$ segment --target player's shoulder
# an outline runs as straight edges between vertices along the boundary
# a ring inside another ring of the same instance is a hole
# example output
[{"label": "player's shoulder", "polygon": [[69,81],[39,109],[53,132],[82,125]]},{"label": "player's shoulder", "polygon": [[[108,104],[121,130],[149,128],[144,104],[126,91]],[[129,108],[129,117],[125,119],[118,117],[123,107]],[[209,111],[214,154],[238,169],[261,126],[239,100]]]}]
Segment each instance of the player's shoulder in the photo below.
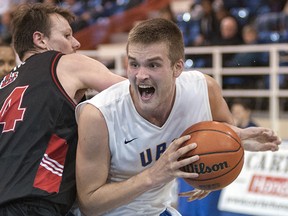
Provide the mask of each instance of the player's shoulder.
[{"label": "player's shoulder", "polygon": [[62,58],[63,59],[64,59],[66,63],[66,61],[71,62],[80,62],[84,60],[82,59],[88,59],[89,57],[79,53],[72,53],[70,54],[61,54],[63,55]]},{"label": "player's shoulder", "polygon": [[199,71],[195,70],[191,71],[183,71],[181,75],[179,77],[177,81],[179,83],[189,83],[198,82],[199,80],[202,81],[206,81],[206,79],[205,74]]},{"label": "player's shoulder", "polygon": [[58,73],[67,73],[71,75],[72,74],[75,72],[76,74],[80,75],[79,71],[85,72],[89,69],[89,65],[91,65],[91,58],[82,54],[74,53],[70,54],[62,54],[62,55],[57,65],[58,70]]},{"label": "player's shoulder", "polygon": [[205,78],[205,74],[204,73],[197,70],[190,70],[188,71],[183,71],[180,77],[186,78],[186,79],[191,78],[198,79],[196,78],[200,79],[198,78],[202,79]]},{"label": "player's shoulder", "polygon": [[113,103],[129,96],[129,84],[130,86],[129,80],[124,80],[111,86],[99,93],[90,99],[90,100],[94,102],[98,101],[102,103],[107,105],[108,104]]}]

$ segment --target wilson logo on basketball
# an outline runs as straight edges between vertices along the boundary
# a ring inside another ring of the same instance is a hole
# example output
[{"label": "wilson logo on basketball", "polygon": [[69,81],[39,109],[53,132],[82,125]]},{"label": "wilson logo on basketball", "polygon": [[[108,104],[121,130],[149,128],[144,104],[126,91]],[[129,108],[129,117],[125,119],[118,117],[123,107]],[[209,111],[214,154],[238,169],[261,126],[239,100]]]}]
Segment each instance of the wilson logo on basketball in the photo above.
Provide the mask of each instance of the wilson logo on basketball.
[{"label": "wilson logo on basketball", "polygon": [[224,161],[224,162],[216,164],[211,165],[213,166],[208,166],[203,163],[195,164],[191,164],[184,167],[183,168],[184,171],[186,172],[202,174],[214,172],[216,172],[220,170],[227,169],[229,167],[227,161]]}]

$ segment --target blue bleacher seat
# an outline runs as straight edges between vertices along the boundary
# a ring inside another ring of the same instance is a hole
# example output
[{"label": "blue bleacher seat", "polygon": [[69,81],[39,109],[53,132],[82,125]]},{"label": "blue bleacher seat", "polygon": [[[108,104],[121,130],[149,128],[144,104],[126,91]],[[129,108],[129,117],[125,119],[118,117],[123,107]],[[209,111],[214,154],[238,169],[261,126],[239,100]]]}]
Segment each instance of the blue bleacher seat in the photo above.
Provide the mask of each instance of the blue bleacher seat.
[{"label": "blue bleacher seat", "polygon": [[241,26],[242,26],[246,25],[249,21],[251,17],[251,12],[249,8],[247,7],[241,7],[237,8],[231,8],[230,11],[231,15],[236,18],[236,19]]},{"label": "blue bleacher seat", "polygon": [[287,14],[283,12],[274,12],[270,13],[262,14],[258,16],[257,17],[255,21],[256,27],[259,32],[264,31],[282,30],[287,29],[288,25],[288,14]]},{"label": "blue bleacher seat", "polygon": [[269,13],[260,15],[256,18],[255,23],[256,28],[258,32],[259,39],[259,43],[283,43],[288,42],[288,14],[286,14],[281,12],[277,13],[275,12],[273,13]]},{"label": "blue bleacher seat", "polygon": [[186,46],[191,46],[200,32],[200,23],[199,25],[200,20],[197,19],[185,18],[185,13],[183,14],[178,14],[176,18],[177,22],[177,24],[183,34],[185,47]]}]

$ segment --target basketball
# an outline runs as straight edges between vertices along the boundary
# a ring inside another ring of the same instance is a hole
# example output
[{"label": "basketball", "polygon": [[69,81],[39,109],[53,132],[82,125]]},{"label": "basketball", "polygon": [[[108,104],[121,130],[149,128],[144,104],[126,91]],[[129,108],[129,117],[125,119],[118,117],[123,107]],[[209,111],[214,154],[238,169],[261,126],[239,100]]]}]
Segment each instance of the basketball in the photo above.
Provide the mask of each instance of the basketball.
[{"label": "basketball", "polygon": [[242,169],[244,161],[244,149],[242,148],[240,139],[236,133],[228,126],[223,123],[212,121],[204,121],[193,125],[184,131],[182,135],[191,135],[191,139],[185,142],[182,146],[192,143],[196,143],[197,147],[193,150],[185,154],[181,159],[195,155],[199,155],[200,159],[197,161],[181,168],[182,171],[189,172],[198,173],[199,177],[193,179],[183,178],[186,182],[195,188],[203,190],[218,190],[224,188],[235,180],[240,173]]}]

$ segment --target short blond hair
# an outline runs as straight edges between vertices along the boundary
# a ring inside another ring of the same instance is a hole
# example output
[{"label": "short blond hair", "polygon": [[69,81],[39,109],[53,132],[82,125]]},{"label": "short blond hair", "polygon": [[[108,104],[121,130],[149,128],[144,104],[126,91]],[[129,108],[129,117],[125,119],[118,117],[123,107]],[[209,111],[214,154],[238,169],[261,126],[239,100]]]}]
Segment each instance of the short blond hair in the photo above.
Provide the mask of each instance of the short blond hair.
[{"label": "short blond hair", "polygon": [[148,44],[146,45],[162,42],[166,43],[168,47],[169,55],[170,60],[172,65],[176,63],[179,59],[183,59],[183,61],[185,57],[184,52],[184,46],[183,37],[182,33],[178,27],[175,23],[169,20],[161,18],[155,18],[153,19],[145,20],[136,25],[129,33],[128,37],[128,41],[126,49],[128,55],[129,45],[133,43]]}]

